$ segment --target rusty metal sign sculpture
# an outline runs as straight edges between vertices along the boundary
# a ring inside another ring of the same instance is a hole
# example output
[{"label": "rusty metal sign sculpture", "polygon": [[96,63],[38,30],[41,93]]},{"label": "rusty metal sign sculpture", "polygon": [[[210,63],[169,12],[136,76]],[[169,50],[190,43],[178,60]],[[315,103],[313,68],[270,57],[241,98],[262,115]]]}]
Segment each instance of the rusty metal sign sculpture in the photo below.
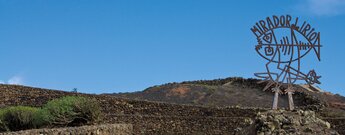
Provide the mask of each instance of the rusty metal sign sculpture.
[{"label": "rusty metal sign sculpture", "polygon": [[[322,76],[318,76],[314,70],[310,70],[307,74],[301,72],[301,59],[310,52],[315,52],[318,60],[320,61],[320,32],[318,32],[308,23],[306,21],[300,22],[298,17],[293,18],[289,15],[283,15],[281,16],[277,16],[267,17],[266,19],[258,21],[251,29],[251,30],[256,37],[258,43],[255,47],[255,49],[259,55],[268,61],[266,64],[266,71],[264,72],[254,74],[257,78],[264,79],[258,83],[267,82],[267,84],[263,90],[271,89],[274,93],[273,105],[272,109],[277,109],[278,105],[278,100],[279,94],[288,94],[289,106],[290,111],[294,109],[294,105],[292,95],[294,91],[294,88],[292,84],[299,80],[304,80],[310,85],[317,83],[320,84],[318,79]],[[287,88],[282,89],[282,84],[287,84]]]}]

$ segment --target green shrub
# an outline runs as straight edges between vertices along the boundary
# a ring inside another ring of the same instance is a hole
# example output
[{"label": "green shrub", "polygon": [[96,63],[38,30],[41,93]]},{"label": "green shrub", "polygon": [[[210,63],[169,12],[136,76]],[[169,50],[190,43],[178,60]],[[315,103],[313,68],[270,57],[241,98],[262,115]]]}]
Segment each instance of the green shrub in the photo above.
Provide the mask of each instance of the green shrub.
[{"label": "green shrub", "polygon": [[39,108],[37,112],[35,113],[34,118],[35,118],[33,122],[37,127],[38,128],[45,126],[46,127],[50,125],[48,125],[49,123],[50,113],[43,109]]},{"label": "green shrub", "polygon": [[[86,124],[92,124],[100,122],[102,118],[102,113],[101,108],[97,101],[95,99],[81,98],[74,104],[74,111],[77,113],[79,113],[79,118],[82,118],[79,120],[86,120],[85,123]],[[76,119],[77,124],[78,123],[78,119]]]},{"label": "green shrub", "polygon": [[50,113],[50,117],[48,118],[50,122],[53,126],[77,126],[81,125],[97,123],[101,118],[101,109],[99,105],[95,100],[82,97],[71,96],[67,96],[61,98],[50,101],[46,104],[43,108],[45,111]]},{"label": "green shrub", "polygon": [[0,121],[0,132],[4,132],[9,131],[9,130],[6,124],[1,120]]},{"label": "green shrub", "polygon": [[98,123],[101,119],[102,116],[101,109],[98,103],[93,99],[81,97],[72,96],[64,97],[50,101],[42,108],[38,108],[22,106],[7,107],[0,110],[0,132],[9,131],[15,131],[36,128],[55,126],[77,126],[81,125]]},{"label": "green shrub", "polygon": [[5,131],[9,131],[7,130],[14,131],[28,129],[34,128],[38,128],[46,124],[45,117],[48,115],[42,115],[45,114],[42,109],[37,108],[21,106],[16,106],[14,107],[9,107],[5,108],[0,111],[0,130]]}]

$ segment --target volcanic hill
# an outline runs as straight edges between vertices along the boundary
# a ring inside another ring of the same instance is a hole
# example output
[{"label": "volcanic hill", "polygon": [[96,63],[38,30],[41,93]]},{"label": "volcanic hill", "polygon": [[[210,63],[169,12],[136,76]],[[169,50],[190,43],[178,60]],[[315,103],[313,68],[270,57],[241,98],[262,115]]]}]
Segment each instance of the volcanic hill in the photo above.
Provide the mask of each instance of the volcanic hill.
[{"label": "volcanic hill", "polygon": [[[229,77],[231,78],[209,80],[187,81],[179,83],[169,83],[150,87],[142,91],[127,93],[118,93],[108,94],[116,97],[137,100],[156,101],[169,103],[182,104],[224,107],[230,106],[249,107],[270,108],[273,101],[273,93],[269,91],[262,91],[266,84],[267,83],[259,83],[260,80],[254,79],[245,79],[237,77]],[[294,102],[297,107],[318,106],[326,105],[345,110],[345,97],[339,95],[335,95],[328,92],[323,92],[307,90],[300,85],[295,85],[296,91],[294,95]],[[288,100],[286,95],[281,95],[279,98],[279,107],[284,108],[288,107]]]}]

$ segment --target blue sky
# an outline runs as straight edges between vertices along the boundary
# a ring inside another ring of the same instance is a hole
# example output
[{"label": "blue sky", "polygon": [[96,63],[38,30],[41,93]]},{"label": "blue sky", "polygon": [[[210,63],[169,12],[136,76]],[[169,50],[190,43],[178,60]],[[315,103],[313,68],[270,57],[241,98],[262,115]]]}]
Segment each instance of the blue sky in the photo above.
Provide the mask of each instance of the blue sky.
[{"label": "blue sky", "polygon": [[142,90],[152,85],[189,80],[212,79],[239,76],[247,78],[254,77],[253,72],[260,72],[265,70],[264,61],[255,51],[256,40],[250,29],[256,22],[268,16],[289,14],[307,21],[321,33],[321,42],[323,46],[321,53],[321,62],[317,62],[316,56],[307,57],[303,62],[305,71],[309,71],[309,67],[314,68],[322,77],[320,87],[328,91],[344,95],[345,84],[343,80],[345,74],[344,53],[345,23],[345,0],[293,0],[281,2],[274,0],[263,1],[251,0],[234,1],[224,0],[121,0],[114,1],[102,0],[0,0],[0,83],[11,83],[69,91],[77,87],[79,92],[94,93],[128,92]]}]

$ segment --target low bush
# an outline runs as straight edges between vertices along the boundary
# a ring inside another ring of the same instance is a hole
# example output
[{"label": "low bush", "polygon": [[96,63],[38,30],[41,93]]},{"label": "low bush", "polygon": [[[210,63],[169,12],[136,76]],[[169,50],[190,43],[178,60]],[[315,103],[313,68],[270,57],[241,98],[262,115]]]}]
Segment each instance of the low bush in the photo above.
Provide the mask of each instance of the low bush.
[{"label": "low bush", "polygon": [[2,132],[9,131],[9,130],[6,124],[1,120],[0,121],[0,132]]},{"label": "low bush", "polygon": [[93,99],[86,98],[84,97],[68,96],[64,97],[50,101],[45,105],[41,108],[37,108],[24,106],[18,106],[8,107],[0,109],[0,132],[13,131],[23,130],[28,129],[46,127],[54,127],[73,126],[77,126],[89,124],[94,124],[100,122],[102,116],[101,109],[98,103]]},{"label": "low bush", "polygon": [[93,124],[99,122],[101,119],[101,109],[99,105],[95,100],[82,97],[71,96],[67,96],[61,98],[50,101],[43,107],[43,111],[44,110],[50,114],[49,121],[51,125],[56,126],[76,126],[88,124]]},{"label": "low bush", "polygon": [[84,121],[84,124],[92,124],[99,123],[101,120],[103,116],[102,113],[101,108],[97,101],[94,99],[83,98],[79,98],[78,102],[75,103],[73,107],[74,107],[74,111],[79,114],[78,115],[79,119],[75,119],[75,123],[78,124],[78,121]]},{"label": "low bush", "polygon": [[48,114],[43,112],[45,111],[38,108],[37,108],[22,106],[17,106],[13,107],[9,107],[5,108],[0,111],[0,130],[3,131],[14,131],[28,129],[34,128],[38,128],[48,123],[45,119],[46,119]]}]

